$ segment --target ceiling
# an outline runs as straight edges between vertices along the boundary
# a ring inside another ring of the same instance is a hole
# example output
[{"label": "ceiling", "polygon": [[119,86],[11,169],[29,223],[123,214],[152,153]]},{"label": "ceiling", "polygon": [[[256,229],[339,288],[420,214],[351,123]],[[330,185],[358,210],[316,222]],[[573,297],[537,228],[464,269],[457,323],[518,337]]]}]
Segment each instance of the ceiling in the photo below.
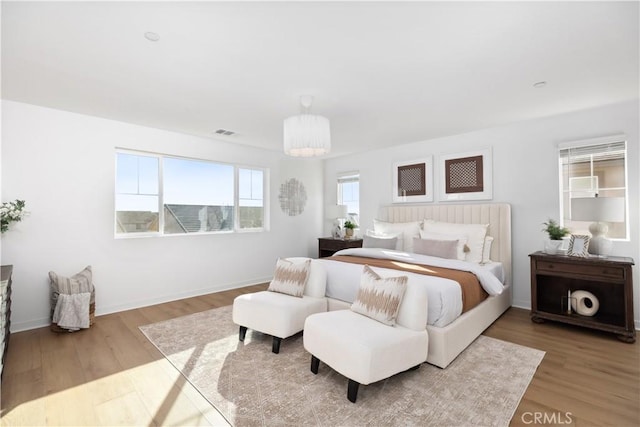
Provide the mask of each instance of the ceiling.
[{"label": "ceiling", "polygon": [[[333,156],[467,132],[504,124],[639,98],[639,2],[373,2],[254,2],[2,2],[2,98],[273,150],[282,150],[282,120],[299,112],[299,95],[311,95],[315,98],[311,111],[330,118]],[[217,136],[214,131],[221,128],[237,132],[232,136]],[[156,32],[160,39],[154,43],[144,37],[145,32]],[[548,82],[543,88],[533,88],[540,80]]]}]

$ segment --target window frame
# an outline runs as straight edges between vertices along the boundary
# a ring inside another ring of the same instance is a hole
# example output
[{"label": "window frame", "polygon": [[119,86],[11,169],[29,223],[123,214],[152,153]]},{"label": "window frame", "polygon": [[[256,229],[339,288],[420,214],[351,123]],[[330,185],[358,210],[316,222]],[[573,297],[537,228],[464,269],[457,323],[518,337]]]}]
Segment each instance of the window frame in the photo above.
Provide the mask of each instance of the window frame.
[{"label": "window frame", "polygon": [[[610,240],[615,241],[626,242],[630,241],[629,195],[628,140],[625,134],[618,134],[603,137],[559,143],[557,149],[559,189],[559,203],[560,225],[565,226],[565,212],[564,197],[566,192],[571,192],[571,189],[565,189],[563,178],[563,173],[562,152],[574,148],[584,148],[592,146],[596,146],[619,143],[624,143],[624,188],[625,210],[625,237],[613,237],[607,236]],[[604,188],[603,191],[610,191],[615,190],[622,191],[622,188]]]},{"label": "window frame", "polygon": [[[114,199],[113,212],[114,216],[113,229],[115,239],[122,239],[156,237],[167,237],[201,235],[226,235],[236,233],[245,233],[266,232],[270,231],[269,196],[269,183],[270,169],[266,167],[218,161],[207,159],[182,156],[116,147],[114,158],[114,187],[113,191]],[[231,166],[233,166],[233,204],[233,230],[202,231],[181,233],[164,233],[165,224],[164,203],[164,158],[203,162]],[[118,228],[117,208],[115,202],[118,195],[117,189],[118,169],[118,154],[124,154],[137,156],[154,157],[158,159],[158,231],[129,232],[119,233]],[[263,210],[263,227],[256,227],[240,228],[239,211],[239,174],[241,169],[248,169],[262,172]]]},{"label": "window frame", "polygon": [[342,185],[347,183],[354,182],[358,182],[358,212],[347,212],[349,219],[355,220],[357,224],[359,222],[360,200],[360,171],[349,171],[347,172],[342,172],[337,175],[336,182],[336,203],[339,205],[346,205],[343,200],[343,192]]}]

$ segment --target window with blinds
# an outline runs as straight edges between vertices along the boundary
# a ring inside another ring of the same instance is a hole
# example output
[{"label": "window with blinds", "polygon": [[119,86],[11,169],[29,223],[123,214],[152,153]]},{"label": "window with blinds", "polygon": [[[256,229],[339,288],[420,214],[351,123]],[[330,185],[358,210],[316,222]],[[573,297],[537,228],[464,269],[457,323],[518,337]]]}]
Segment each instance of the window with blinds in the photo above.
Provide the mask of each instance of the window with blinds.
[{"label": "window with blinds", "polygon": [[357,222],[359,214],[359,172],[351,172],[347,173],[339,174],[337,181],[337,205],[346,205],[348,213],[351,219]]},{"label": "window with blinds", "polygon": [[626,143],[624,135],[593,140],[563,144],[559,146],[559,163],[561,196],[560,205],[563,225],[569,228],[573,234],[589,234],[588,229],[590,224],[596,221],[572,221],[571,202],[578,198],[598,197],[603,198],[622,198],[624,202],[624,221],[608,222],[609,230],[606,237],[613,239],[628,239],[627,198],[627,186]]}]

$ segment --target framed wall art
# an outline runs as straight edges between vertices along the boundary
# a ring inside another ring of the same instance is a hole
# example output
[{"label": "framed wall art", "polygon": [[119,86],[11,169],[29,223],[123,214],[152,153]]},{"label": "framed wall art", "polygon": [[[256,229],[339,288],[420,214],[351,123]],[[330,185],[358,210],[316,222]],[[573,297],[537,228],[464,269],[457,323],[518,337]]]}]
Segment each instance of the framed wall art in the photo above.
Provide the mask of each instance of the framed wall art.
[{"label": "framed wall art", "polygon": [[393,178],[393,203],[402,203],[429,202],[433,201],[433,157],[429,156],[421,159],[394,163],[392,172]]},{"label": "framed wall art", "polygon": [[488,200],[492,199],[492,152],[491,148],[483,149],[460,153],[448,154],[439,156],[440,179],[440,195],[442,201],[475,200]]}]

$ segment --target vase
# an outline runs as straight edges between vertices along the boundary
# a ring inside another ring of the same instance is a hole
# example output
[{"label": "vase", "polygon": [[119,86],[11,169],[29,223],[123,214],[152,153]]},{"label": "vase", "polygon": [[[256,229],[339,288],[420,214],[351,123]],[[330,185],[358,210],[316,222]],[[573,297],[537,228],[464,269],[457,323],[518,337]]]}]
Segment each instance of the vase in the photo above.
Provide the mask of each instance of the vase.
[{"label": "vase", "polygon": [[545,253],[550,254],[557,254],[560,250],[561,245],[562,247],[563,241],[564,240],[553,240],[549,239],[545,241]]},{"label": "vase", "polygon": [[346,228],[345,231],[345,238],[347,239],[351,239],[353,236],[353,229],[349,228]]}]

